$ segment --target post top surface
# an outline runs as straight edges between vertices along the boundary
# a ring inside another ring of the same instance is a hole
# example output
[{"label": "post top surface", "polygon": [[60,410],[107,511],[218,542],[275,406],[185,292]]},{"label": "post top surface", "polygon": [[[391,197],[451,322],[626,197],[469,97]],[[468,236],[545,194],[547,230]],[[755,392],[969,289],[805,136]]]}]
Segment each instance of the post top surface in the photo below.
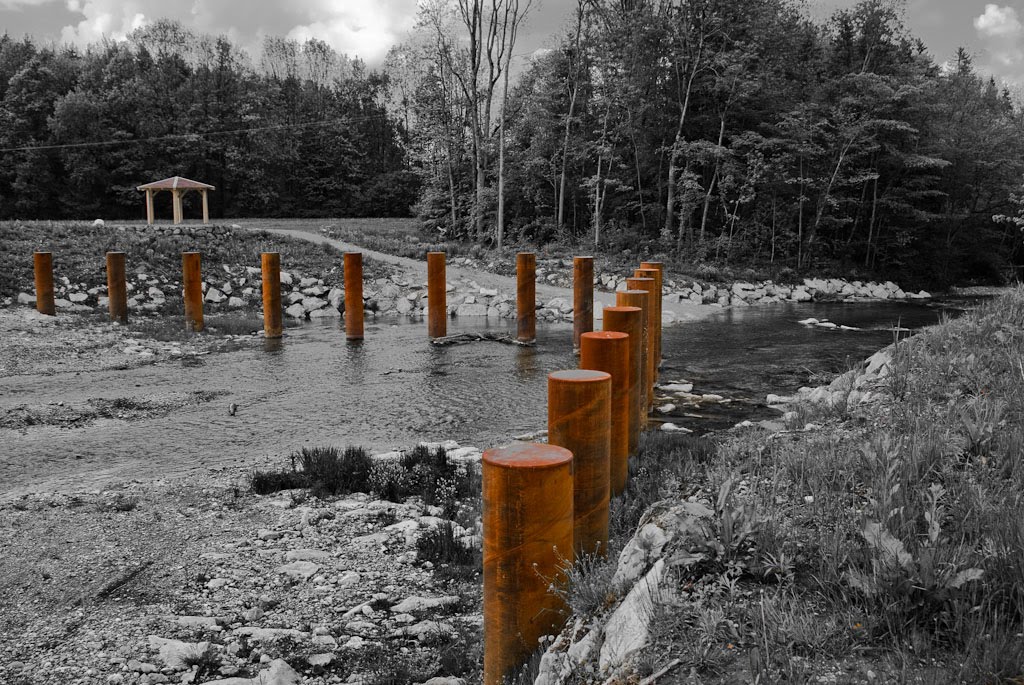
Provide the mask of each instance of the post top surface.
[{"label": "post top surface", "polygon": [[610,374],[600,371],[580,369],[553,371],[548,376],[549,380],[553,380],[565,382],[585,383],[598,382],[611,379]]},{"label": "post top surface", "polygon": [[635,273],[648,273],[657,275],[659,273],[659,269],[655,268],[642,267],[634,270]]},{"label": "post top surface", "polygon": [[575,255],[574,260],[589,260],[593,261],[594,257],[590,255],[582,255],[580,256],[576,256]]},{"label": "post top surface", "polygon": [[42,251],[36,250],[38,251],[34,251],[34,254],[41,255],[50,255],[53,253],[49,251]]},{"label": "post top surface", "polygon": [[[587,332],[582,334],[581,338],[591,340],[617,340],[629,338],[627,333],[614,331],[595,331],[591,332]],[[631,308],[639,311],[639,308]]]},{"label": "post top surface", "polygon": [[659,261],[643,261],[639,264],[641,268],[654,268],[659,269],[663,266],[663,262]]},{"label": "post top surface", "polygon": [[[617,291],[618,294],[631,295],[646,295],[648,291],[647,290],[633,289],[630,289],[622,291]],[[634,279],[627,279],[630,280],[636,280]]]},{"label": "post top surface", "polygon": [[[603,309],[604,312],[623,313],[638,312],[642,312],[641,307],[629,306],[610,306]],[[646,294],[646,291],[623,291],[621,292],[640,294]]]},{"label": "post top surface", "polygon": [[627,280],[627,284],[632,281],[637,282],[641,281],[644,282],[654,282],[655,279],[646,277],[630,277],[625,280]]},{"label": "post top surface", "polygon": [[427,253],[427,256],[443,256],[447,253],[440,251],[433,251]]},{"label": "post top surface", "polygon": [[571,462],[573,458],[572,452],[564,448],[552,445],[536,443],[515,443],[506,446],[488,449],[484,453],[482,459],[485,464],[505,468],[544,468],[564,465]]}]

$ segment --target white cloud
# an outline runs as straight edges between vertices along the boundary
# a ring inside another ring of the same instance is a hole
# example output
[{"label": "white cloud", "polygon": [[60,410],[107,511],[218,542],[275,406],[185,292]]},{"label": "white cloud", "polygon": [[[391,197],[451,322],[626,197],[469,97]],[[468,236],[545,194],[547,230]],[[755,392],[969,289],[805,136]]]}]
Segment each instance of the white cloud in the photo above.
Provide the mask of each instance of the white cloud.
[{"label": "white cloud", "polygon": [[0,0],[0,9],[7,10],[17,10],[23,7],[30,6],[38,6],[52,2],[52,0]]},{"label": "white cloud", "polygon": [[175,19],[196,33],[225,34],[244,48],[257,60],[264,35],[287,36],[300,41],[315,37],[326,42],[339,52],[360,57],[371,65],[380,64],[391,46],[402,40],[415,21],[418,0],[303,0],[287,2],[268,2],[248,0],[199,0],[171,2],[164,0],[0,0],[0,8],[51,2],[63,4],[69,11],[81,15],[81,20],[63,27],[61,34],[63,40],[82,46],[103,38],[121,39],[135,28],[161,18]]},{"label": "white cloud", "polygon": [[378,3],[323,0],[314,4],[319,6],[318,11],[311,12],[318,20],[297,25],[288,30],[287,36],[303,42],[311,37],[323,40],[340,52],[357,55],[369,63],[378,63],[384,59],[389,48],[400,41],[415,19],[416,2],[384,2]]},{"label": "white cloud", "polygon": [[1015,8],[1008,6],[1002,6],[991,4],[986,4],[984,13],[974,19],[974,25],[979,34],[984,37],[997,37],[1020,36],[1024,28]]},{"label": "white cloud", "polygon": [[81,45],[95,42],[105,38],[123,40],[131,31],[146,24],[149,18],[144,10],[143,3],[129,2],[119,2],[115,0],[68,0],[67,5],[69,10],[83,14],[85,18],[76,24],[65,26],[61,32],[61,39],[66,42]]},{"label": "white cloud", "polygon": [[1024,83],[1024,26],[1018,13],[1013,7],[994,4],[986,4],[984,13],[974,19],[974,26],[983,45],[978,67],[983,71],[987,71],[1008,82]]}]

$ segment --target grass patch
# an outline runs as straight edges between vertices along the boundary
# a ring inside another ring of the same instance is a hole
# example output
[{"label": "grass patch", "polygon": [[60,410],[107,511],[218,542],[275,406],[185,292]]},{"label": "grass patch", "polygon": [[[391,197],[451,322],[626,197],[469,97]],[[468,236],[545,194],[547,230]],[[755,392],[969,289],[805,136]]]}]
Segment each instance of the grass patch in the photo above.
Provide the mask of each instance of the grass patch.
[{"label": "grass patch", "polygon": [[369,475],[374,461],[365,449],[358,447],[348,447],[343,452],[333,447],[303,448],[290,456],[291,468],[275,471],[254,471],[250,478],[250,489],[257,494],[264,495],[286,490],[307,488],[320,497],[356,492],[368,492]]},{"label": "grass patch", "polygon": [[[626,535],[646,507],[664,497],[697,497],[714,509],[713,535],[706,543],[707,562],[668,577],[665,605],[654,621],[655,633],[641,660],[648,670],[679,657],[682,671],[696,671],[704,682],[812,682],[843,669],[859,682],[870,669],[880,682],[1014,682],[1024,675],[1024,446],[1024,288],[926,331],[895,345],[890,369],[871,389],[878,401],[829,409],[803,408],[799,421],[819,423],[820,429],[804,433],[739,432],[697,446],[671,443],[661,436],[646,436],[629,492],[613,505],[614,538]],[[593,596],[583,608],[594,610]]]}]

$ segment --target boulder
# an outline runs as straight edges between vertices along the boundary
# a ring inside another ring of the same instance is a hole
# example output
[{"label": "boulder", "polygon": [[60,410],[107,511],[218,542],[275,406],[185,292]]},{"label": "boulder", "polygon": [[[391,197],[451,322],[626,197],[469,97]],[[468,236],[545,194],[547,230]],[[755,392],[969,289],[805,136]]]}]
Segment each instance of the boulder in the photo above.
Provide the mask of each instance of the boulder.
[{"label": "boulder", "polygon": [[245,304],[244,300],[238,297],[233,296],[228,299],[227,305],[231,308],[242,308]]},{"label": "boulder", "polygon": [[206,302],[214,303],[218,303],[222,302],[226,299],[226,295],[217,288],[213,287],[210,287],[207,292],[204,298]]},{"label": "boulder", "polygon": [[105,221],[101,219],[97,219],[92,222],[92,226],[97,228],[101,228],[105,226]]},{"label": "boulder", "polygon": [[483,304],[471,304],[460,304],[456,309],[456,315],[460,317],[467,316],[487,316],[487,305]]},{"label": "boulder", "polygon": [[159,656],[166,667],[175,670],[184,670],[205,654],[210,647],[210,643],[205,641],[196,643],[190,643],[178,640],[162,638],[151,634],[148,639],[150,647],[159,651]]},{"label": "boulder", "polygon": [[658,559],[652,568],[639,582],[634,585],[624,600],[615,610],[605,626],[605,637],[600,654],[600,668],[604,672],[623,663],[626,658],[646,645],[648,641],[651,623],[655,616],[654,609],[661,600],[660,586],[665,568],[665,559]]},{"label": "boulder", "polygon": [[327,306],[327,301],[317,297],[307,297],[302,300],[302,306],[306,312],[312,312],[323,308]]},{"label": "boulder", "polygon": [[300,319],[305,318],[306,311],[300,303],[294,303],[287,307],[284,313],[288,316],[293,318]]},{"label": "boulder", "polygon": [[282,659],[277,659],[270,662],[268,670],[261,672],[258,676],[251,678],[234,677],[207,681],[202,685],[297,685],[300,678],[299,674]]},{"label": "boulder", "polygon": [[24,305],[34,305],[36,302],[36,296],[26,293],[22,292],[17,295],[17,303]]}]

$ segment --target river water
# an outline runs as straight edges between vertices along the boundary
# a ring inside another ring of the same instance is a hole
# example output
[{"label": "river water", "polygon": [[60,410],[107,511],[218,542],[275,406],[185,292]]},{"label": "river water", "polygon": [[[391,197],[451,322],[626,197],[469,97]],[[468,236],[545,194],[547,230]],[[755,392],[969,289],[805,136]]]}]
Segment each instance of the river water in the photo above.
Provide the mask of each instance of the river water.
[{"label": "river water", "polygon": [[[5,431],[0,448],[0,497],[31,490],[86,489],[111,481],[181,475],[213,467],[247,466],[282,459],[302,446],[361,445],[377,450],[407,447],[418,441],[454,440],[484,448],[546,427],[546,373],[576,366],[571,344],[571,324],[538,325],[537,347],[523,348],[486,341],[440,348],[429,344],[424,323],[368,323],[363,343],[348,344],[336,320],[289,329],[283,342],[203,357],[201,364],[167,362],[137,369],[48,377],[18,376],[2,380],[4,405],[84,401],[89,398],[141,397],[151,393],[207,391],[221,393],[214,401],[177,410],[166,416],[135,421],[103,420],[80,428],[34,427],[22,432]],[[841,372],[893,340],[895,325],[914,328],[938,322],[942,309],[911,303],[787,304],[724,310],[699,321],[664,328],[662,381],[692,381],[695,392],[718,394],[736,401],[726,408],[670,420],[699,432],[778,414],[762,405],[767,393],[788,394],[822,374]],[[449,321],[449,334],[465,331],[508,331],[514,323],[467,319]],[[797,324],[809,316],[861,329],[841,332]],[[239,405],[234,416],[227,410],[231,403]]]}]

